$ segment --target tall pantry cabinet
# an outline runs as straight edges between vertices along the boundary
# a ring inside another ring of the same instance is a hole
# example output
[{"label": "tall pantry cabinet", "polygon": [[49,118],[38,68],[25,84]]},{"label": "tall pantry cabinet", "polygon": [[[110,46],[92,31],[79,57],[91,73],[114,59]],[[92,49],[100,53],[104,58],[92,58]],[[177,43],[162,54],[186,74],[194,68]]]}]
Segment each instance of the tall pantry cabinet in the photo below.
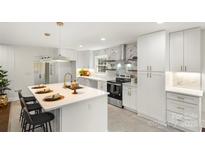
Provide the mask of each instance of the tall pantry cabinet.
[{"label": "tall pantry cabinet", "polygon": [[157,32],[141,36],[138,39],[138,80],[137,107],[139,115],[141,115],[152,120],[165,124],[166,122],[166,112],[165,89],[165,66],[166,44],[166,32],[164,31],[159,31],[161,32]]}]

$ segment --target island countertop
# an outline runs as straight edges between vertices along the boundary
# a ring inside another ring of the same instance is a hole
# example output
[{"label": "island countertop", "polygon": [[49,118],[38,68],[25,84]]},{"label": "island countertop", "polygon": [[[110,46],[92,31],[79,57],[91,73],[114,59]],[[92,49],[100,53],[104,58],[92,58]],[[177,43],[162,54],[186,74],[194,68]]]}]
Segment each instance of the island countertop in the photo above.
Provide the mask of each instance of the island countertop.
[{"label": "island countertop", "polygon": [[[78,94],[72,94],[73,90],[71,90],[67,88],[63,88],[63,83],[57,83],[55,84],[46,84],[46,88],[49,88],[54,91],[46,94],[36,94],[35,92],[39,90],[40,89],[31,89],[36,85],[30,86],[28,87],[31,92],[40,104],[45,111],[49,111],[54,110],[60,108],[64,107],[63,106],[75,103],[79,103],[82,102],[83,104],[83,101],[107,95],[109,93],[100,90],[85,86],[81,85],[80,86],[84,88],[80,89],[77,90]],[[64,99],[56,101],[51,102],[47,102],[42,99],[46,98],[44,97],[55,94],[58,93],[64,96]]]}]

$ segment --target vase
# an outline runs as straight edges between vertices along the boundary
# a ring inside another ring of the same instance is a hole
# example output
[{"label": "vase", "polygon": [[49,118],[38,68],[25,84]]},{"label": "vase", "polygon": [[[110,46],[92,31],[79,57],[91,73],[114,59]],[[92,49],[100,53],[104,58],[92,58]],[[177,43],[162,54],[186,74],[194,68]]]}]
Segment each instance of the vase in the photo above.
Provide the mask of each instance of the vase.
[{"label": "vase", "polygon": [[0,106],[6,106],[8,103],[8,99],[7,95],[0,95]]}]

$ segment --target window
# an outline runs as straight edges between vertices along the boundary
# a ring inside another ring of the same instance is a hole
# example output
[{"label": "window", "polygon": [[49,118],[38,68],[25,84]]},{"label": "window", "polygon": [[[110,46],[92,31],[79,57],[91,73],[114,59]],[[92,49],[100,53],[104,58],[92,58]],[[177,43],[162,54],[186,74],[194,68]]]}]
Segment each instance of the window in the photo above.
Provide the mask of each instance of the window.
[{"label": "window", "polygon": [[95,65],[96,67],[95,68],[97,73],[105,73],[106,72],[106,68],[107,66],[106,65],[107,55],[102,55],[100,56],[96,56],[95,59]]}]

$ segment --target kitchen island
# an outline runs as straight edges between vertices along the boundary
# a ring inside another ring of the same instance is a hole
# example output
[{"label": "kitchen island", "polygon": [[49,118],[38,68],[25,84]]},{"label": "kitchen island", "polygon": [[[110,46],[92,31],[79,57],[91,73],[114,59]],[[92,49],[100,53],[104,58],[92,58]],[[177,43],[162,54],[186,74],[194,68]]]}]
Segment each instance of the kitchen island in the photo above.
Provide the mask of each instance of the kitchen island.
[{"label": "kitchen island", "polygon": [[[72,94],[73,91],[67,88],[63,88],[63,83],[58,83],[56,84],[47,84],[45,88],[51,88],[52,92],[45,94],[36,94],[37,89],[32,89],[33,85],[28,87],[31,92],[40,104],[44,111],[49,111],[55,114],[55,119],[52,124],[54,131],[70,132],[90,132],[88,131],[102,132],[107,131],[107,92],[85,86],[80,86],[83,88],[77,90],[78,94]],[[65,97],[60,100],[51,102],[47,102],[43,100],[45,97],[57,93]]]}]

